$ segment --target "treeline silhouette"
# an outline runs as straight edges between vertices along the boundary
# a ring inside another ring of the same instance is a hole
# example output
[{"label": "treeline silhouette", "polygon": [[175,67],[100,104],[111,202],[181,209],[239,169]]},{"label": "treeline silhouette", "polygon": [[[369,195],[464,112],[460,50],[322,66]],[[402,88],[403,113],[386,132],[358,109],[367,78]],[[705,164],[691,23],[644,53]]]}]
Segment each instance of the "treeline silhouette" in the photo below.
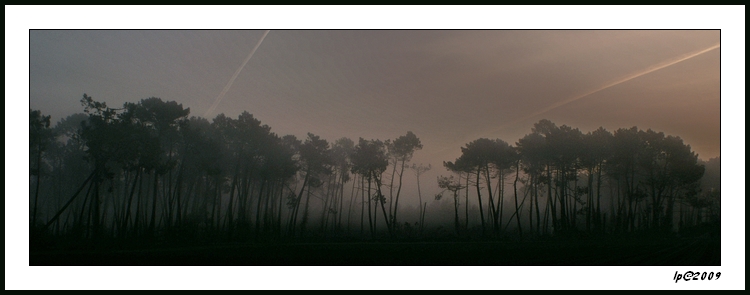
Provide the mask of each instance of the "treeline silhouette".
[{"label": "treeline silhouette", "polygon": [[[714,233],[718,234],[720,210],[719,158],[713,158],[711,176],[701,183],[706,167],[680,138],[651,130],[640,130],[635,127],[618,129],[613,134],[603,128],[584,134],[579,130],[565,125],[557,126],[549,120],[541,120],[532,127],[532,133],[526,135],[513,146],[500,139],[480,138],[461,148],[463,154],[453,162],[443,162],[447,169],[458,174],[458,178],[440,176],[438,182],[440,187],[452,192],[455,205],[455,231],[460,233],[462,229],[459,220],[459,190],[465,190],[465,203],[469,202],[469,189],[475,187],[482,232],[492,231],[496,235],[503,235],[511,222],[515,222],[515,232],[523,239],[524,229],[532,235],[625,233],[644,232],[660,234],[684,231],[700,225],[713,224]],[[503,210],[507,190],[512,190],[511,210]],[[487,203],[482,200],[482,188],[486,189]],[[510,218],[503,219],[503,212],[511,214]],[[469,220],[469,211],[465,210],[465,220]]]},{"label": "treeline silhouette", "polygon": [[[81,102],[85,113],[70,115],[51,127],[51,117],[30,109],[30,223],[32,247],[54,240],[94,241],[104,239],[157,239],[258,241],[319,238],[394,239],[419,239],[439,232],[455,238],[465,237],[495,239],[575,235],[610,235],[640,233],[674,234],[711,226],[718,234],[720,211],[719,158],[703,163],[680,138],[634,127],[610,132],[602,128],[587,133],[542,119],[513,146],[500,139],[478,139],[465,145],[459,158],[443,164],[453,175],[439,177],[438,186],[451,193],[453,233],[435,225],[430,233],[426,223],[428,197],[423,198],[418,178],[433,166],[411,163],[412,155],[423,147],[418,137],[411,132],[392,140],[341,138],[331,143],[311,133],[303,141],[292,135],[279,136],[246,111],[235,119],[220,114],[212,120],[189,116],[190,110],[175,102],[152,97],[114,109],[84,94]],[[418,212],[405,219],[398,215],[405,172],[415,173],[419,196]],[[479,225],[469,226],[472,215],[479,215]]]}]

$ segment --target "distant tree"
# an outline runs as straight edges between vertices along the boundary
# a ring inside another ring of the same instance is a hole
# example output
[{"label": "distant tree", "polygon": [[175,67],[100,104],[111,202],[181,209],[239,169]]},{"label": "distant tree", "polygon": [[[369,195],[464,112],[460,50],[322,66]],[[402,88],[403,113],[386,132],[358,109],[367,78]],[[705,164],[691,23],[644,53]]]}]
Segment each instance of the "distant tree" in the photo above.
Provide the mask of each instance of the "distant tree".
[{"label": "distant tree", "polygon": [[[373,238],[376,238],[376,230],[373,222],[371,201],[374,199],[379,203],[383,211],[383,215],[387,217],[386,211],[384,205],[385,200],[381,191],[381,178],[382,174],[386,169],[388,165],[388,159],[385,152],[385,146],[383,142],[379,140],[365,140],[360,137],[359,143],[355,148],[351,157],[352,163],[352,172],[360,175],[367,180],[368,208],[368,217],[370,221],[370,231]],[[371,194],[372,181],[375,181],[377,190],[375,199]],[[389,233],[392,234],[392,229],[389,221],[386,217],[385,220]]]},{"label": "distant tree", "polygon": [[[303,166],[302,170],[305,174],[302,186],[296,198],[295,206],[293,209],[292,219],[290,223],[292,235],[294,232],[302,195],[307,186],[312,187],[318,187],[323,184],[320,179],[320,175],[328,175],[332,172],[330,166],[332,162],[330,156],[329,145],[327,141],[309,132],[308,137],[304,143],[299,147],[300,159]],[[300,230],[304,231],[309,208],[310,189],[307,188],[306,203]]]},{"label": "distant tree", "polygon": [[[580,201],[579,195],[580,193],[577,183],[578,178],[579,158],[582,142],[582,133],[578,130],[565,125],[558,127],[553,123],[547,120],[542,120],[535,124],[532,132],[543,135],[546,143],[546,147],[544,155],[547,161],[547,175],[550,179],[548,190],[548,198],[553,200],[552,204],[557,203],[558,206],[554,206],[550,208],[552,213],[553,221],[553,226],[556,231],[564,231],[575,228],[576,221],[575,217],[577,213],[577,206]],[[551,183],[555,183],[556,201],[553,199]],[[556,217],[556,211],[559,211],[560,215],[559,221]],[[574,182],[572,186],[570,184],[571,180]]]},{"label": "distant tree", "polygon": [[513,168],[514,166],[516,171],[515,176],[513,183],[514,197],[514,207],[515,211],[514,215],[516,216],[517,224],[517,229],[519,234],[519,238],[523,238],[523,232],[521,224],[520,213],[520,207],[523,202],[519,206],[518,199],[518,193],[517,184],[519,181],[519,175],[521,165],[520,161],[520,157],[515,153],[508,155],[508,159],[513,162]]},{"label": "distant tree", "polygon": [[459,204],[458,193],[459,190],[466,188],[466,186],[462,185],[459,180],[456,180],[452,175],[448,177],[443,176],[439,176],[437,180],[438,182],[438,186],[444,190],[436,196],[436,200],[440,200],[443,192],[447,191],[451,191],[453,195],[454,205],[454,223],[456,234],[460,234],[460,223],[458,213]]},{"label": "distant tree", "polygon": [[638,134],[637,126],[630,128],[621,128],[615,131],[612,140],[612,153],[608,161],[607,169],[608,175],[616,184],[616,204],[613,208],[615,212],[613,214],[615,218],[614,230],[618,232],[634,231],[636,218],[635,213],[638,204],[643,198],[642,190],[639,185],[638,162],[639,154],[642,153],[643,146]]},{"label": "distant tree", "polygon": [[[532,133],[526,135],[517,142],[517,147],[523,168],[524,173],[528,175],[529,179],[529,185],[531,188],[531,199],[529,209],[529,227],[532,232],[534,228],[532,216],[536,216],[536,228],[537,234],[542,234],[541,216],[539,206],[538,195],[541,185],[547,182],[545,171],[547,162],[544,160],[545,138],[541,135],[537,133]],[[545,221],[548,215],[545,214]],[[546,226],[544,228],[546,233]]]},{"label": "distant tree", "polygon": [[54,138],[54,134],[50,127],[50,120],[51,116],[43,116],[39,110],[30,110],[30,153],[31,159],[30,167],[35,167],[30,169],[30,176],[36,176],[36,186],[31,224],[33,228],[37,226],[37,220],[38,202],[41,181],[42,169],[42,158],[45,151],[52,142]]},{"label": "distant tree", "polygon": [[150,145],[147,156],[150,168],[154,171],[152,209],[149,225],[149,230],[152,234],[156,230],[159,175],[167,178],[162,180],[167,187],[163,186],[161,195],[166,199],[166,217],[161,219],[170,227],[174,211],[174,202],[172,182],[172,171],[181,161],[176,156],[180,152],[176,149],[180,143],[180,128],[187,119],[190,112],[189,108],[185,109],[182,105],[172,101],[164,101],[156,96],[141,100],[138,104],[126,103],[125,107],[126,113],[122,115],[127,117],[131,123],[136,124],[145,129],[152,139],[159,142]]},{"label": "distant tree", "polygon": [[[85,146],[80,138],[81,122],[88,120],[88,116],[84,114],[80,113],[71,115],[58,121],[54,128],[52,128],[53,137],[42,157],[47,159],[41,162],[49,164],[49,171],[47,175],[50,181],[46,183],[47,193],[41,195],[40,205],[44,205],[39,209],[56,210],[62,207],[65,201],[65,197],[73,193],[78,185],[84,181],[91,171],[91,167],[83,159],[85,155]],[[61,223],[57,222],[55,228],[55,232],[59,234],[63,229]],[[70,212],[65,217],[71,217]],[[37,221],[38,223],[40,218],[38,214]],[[42,168],[42,172],[46,171]],[[49,212],[45,215],[50,215]],[[29,167],[36,167],[32,165]]]},{"label": "distant tree", "polygon": [[[264,134],[263,141],[259,146],[258,155],[258,167],[257,180],[253,182],[246,181],[244,193],[252,195],[252,190],[248,192],[247,186],[260,183],[260,189],[256,198],[255,221],[255,233],[257,238],[260,233],[262,223],[264,233],[270,231],[272,227],[280,228],[280,210],[277,215],[272,211],[275,204],[274,200],[278,198],[280,202],[283,202],[284,189],[286,185],[298,171],[297,163],[294,159],[294,150],[285,145],[283,140],[272,133]],[[283,203],[279,203],[279,209],[283,207]]]},{"label": "distant tree", "polygon": [[706,169],[698,163],[697,155],[691,150],[689,145],[685,145],[679,137],[667,136],[660,132],[650,130],[638,132],[644,145],[639,161],[640,167],[644,173],[643,184],[650,196],[651,220],[650,228],[668,231],[672,229],[672,224],[675,200],[677,196],[684,195],[688,196],[697,194],[700,180]]},{"label": "distant tree", "polygon": [[[272,169],[277,177],[280,181],[278,196],[278,214],[276,218],[276,229],[280,235],[281,233],[281,218],[283,206],[284,191],[288,187],[288,183],[294,181],[295,177],[300,169],[299,162],[295,157],[296,150],[298,146],[296,143],[296,138],[293,136],[284,136],[273,145],[270,147],[272,151],[271,154],[276,161],[269,161],[269,165],[273,165]],[[290,192],[293,196],[294,193],[291,189]]]},{"label": "distant tree", "polygon": [[334,213],[334,230],[337,231],[341,229],[342,225],[344,189],[344,185],[350,180],[351,160],[351,156],[354,151],[354,142],[348,138],[344,137],[335,141],[331,149],[332,160],[334,164],[335,170],[338,176],[334,199],[331,206],[328,206],[331,210],[325,210],[323,214]]},{"label": "distant tree", "polygon": [[[423,146],[417,136],[409,130],[406,135],[401,136],[391,142],[387,140],[386,144],[388,151],[388,155],[393,165],[393,173],[391,174],[391,178],[389,202],[390,202],[389,209],[390,218],[393,225],[398,225],[398,206],[400,194],[402,186],[403,174],[407,162],[409,162],[416,150],[421,150]],[[398,186],[395,198],[395,203],[393,200],[393,184],[396,174],[398,174]]]},{"label": "distant tree", "polygon": [[426,212],[426,208],[427,202],[422,203],[421,191],[420,180],[420,176],[432,168],[431,163],[426,166],[422,164],[417,165],[416,163],[410,167],[414,172],[417,178],[418,193],[419,199],[419,229],[421,234],[424,228],[424,223]]},{"label": "distant tree", "polygon": [[[586,161],[591,165],[592,163],[595,170],[597,182],[596,185],[596,208],[595,211],[591,205],[589,207],[596,217],[594,224],[599,232],[604,231],[601,209],[601,197],[602,173],[607,160],[610,156],[612,145],[611,143],[613,134],[601,127],[584,137],[584,143],[589,147],[584,151],[586,152],[584,157],[588,157],[589,161]],[[589,190],[590,196],[593,189],[591,187],[591,183],[589,183]],[[593,197],[589,197],[591,204],[593,204]],[[592,173],[595,171],[589,171]]]},{"label": "distant tree", "polygon": [[[94,176],[93,167],[86,159],[88,147],[82,137],[82,130],[89,118],[89,114],[79,113],[67,117],[58,122],[54,129],[56,139],[50,147],[54,158],[53,163],[54,174],[53,189],[56,195],[53,207],[56,213],[50,218],[44,226],[44,231],[54,224],[57,234],[71,226],[78,226],[80,219],[75,218],[75,212],[67,209],[72,206],[79,206],[75,202]],[[61,225],[60,218],[63,213],[67,213],[65,221],[65,225]],[[72,195],[71,197],[64,199],[63,198]]]},{"label": "distant tree", "polygon": [[557,196],[553,194],[553,186],[555,183],[552,173],[553,162],[554,158],[552,150],[553,148],[549,139],[548,138],[558,127],[549,120],[543,119],[536,123],[532,128],[532,134],[536,134],[544,138],[544,144],[536,144],[537,148],[533,149],[532,156],[537,161],[544,163],[544,167],[546,171],[546,178],[545,176],[547,187],[547,202],[545,212],[545,220],[550,220],[546,217],[551,215],[551,222],[544,221],[544,228],[559,229],[558,223],[556,206],[557,200]]},{"label": "distant tree", "polygon": [[[680,206],[679,211],[679,230],[681,230],[686,223],[684,214],[682,209],[684,203],[698,203],[709,204],[704,208],[708,208],[708,222],[712,225],[713,229],[712,234],[715,236],[720,234],[721,224],[721,161],[720,157],[716,157],[704,162],[700,160],[698,164],[705,167],[705,171],[700,183],[700,192],[694,196],[685,193],[684,197],[677,197],[677,206]],[[693,198],[706,200],[702,202],[694,202]]]},{"label": "distant tree", "polygon": [[[466,147],[461,148],[462,154],[454,163],[448,162],[446,166],[449,170],[466,172],[467,173],[475,171],[476,175],[475,187],[476,186],[483,231],[485,230],[484,214],[482,204],[480,186],[480,175],[484,175],[484,179],[488,191],[489,207],[488,213],[492,217],[494,233],[499,235],[500,225],[500,220],[502,219],[503,189],[503,185],[506,172],[514,162],[515,154],[513,150],[506,142],[499,139],[493,140],[481,138],[467,144]],[[498,198],[496,205],[492,190],[492,180],[496,175],[499,179],[497,184]]]},{"label": "distant tree", "polygon": [[115,175],[106,167],[121,156],[127,145],[127,138],[123,136],[119,131],[123,125],[117,114],[118,110],[107,107],[106,103],[95,101],[84,93],[81,103],[85,107],[84,111],[89,115],[89,120],[85,121],[81,132],[81,136],[87,147],[87,158],[94,166],[92,185],[89,190],[93,194],[89,204],[88,219],[89,220],[87,228],[91,229],[91,236],[97,238],[100,236],[102,228],[101,219],[101,208],[102,202],[100,194],[100,189],[101,185],[105,180],[110,179]]},{"label": "distant tree", "polygon": [[[252,201],[255,201],[255,232],[257,237],[262,220],[262,203],[269,198],[268,194],[271,190],[271,179],[276,163],[267,163],[270,159],[270,151],[274,146],[277,140],[276,135],[271,132],[271,128],[267,125],[263,124],[251,114],[245,111],[239,115],[235,123],[236,141],[239,158],[237,158],[238,166],[237,174],[233,181],[236,187],[236,200],[230,199],[229,205],[231,209],[237,208],[238,225],[242,228],[248,228],[252,220],[251,215]],[[228,211],[228,217],[230,221],[234,216],[232,212]]]},{"label": "distant tree", "polygon": [[[519,164],[519,158],[516,149],[501,139],[495,139],[492,143],[492,150],[491,165],[487,165],[486,176],[488,187],[490,184],[491,167],[495,169],[495,173],[498,177],[497,192],[498,196],[493,213],[494,213],[493,219],[497,221],[496,234],[499,234],[500,226],[502,219],[504,201],[505,183],[506,175],[512,173],[511,168],[516,167],[516,176],[514,182],[515,209],[517,219],[521,217],[518,211],[520,208],[517,201],[517,194],[516,183],[518,182],[519,172],[518,166]],[[520,229],[520,218],[519,220],[519,231]]]}]

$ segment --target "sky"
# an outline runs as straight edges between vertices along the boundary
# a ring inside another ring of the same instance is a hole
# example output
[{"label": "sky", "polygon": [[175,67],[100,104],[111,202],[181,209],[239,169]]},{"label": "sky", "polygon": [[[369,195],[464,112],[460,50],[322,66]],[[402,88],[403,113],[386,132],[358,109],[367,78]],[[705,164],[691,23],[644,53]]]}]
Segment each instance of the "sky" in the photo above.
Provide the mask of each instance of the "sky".
[{"label": "sky", "polygon": [[[460,155],[460,146],[481,137],[502,139],[512,144],[530,131],[533,123],[545,118],[589,132],[601,126],[611,130],[636,126],[682,137],[704,159],[720,156],[720,131],[720,30],[662,30],[270,30],[261,43],[265,30],[139,30],[103,31],[35,30],[30,32],[30,106],[54,117],[54,121],[83,110],[79,100],[84,93],[113,107],[153,96],[191,108],[191,115],[212,118],[221,113],[234,117],[247,110],[279,135],[292,134],[303,139],[308,131],[332,141],[341,137],[389,140],[413,131],[422,141],[425,148],[415,156],[415,161],[439,165]],[[648,73],[652,67],[678,62]],[[586,96],[581,96],[608,85],[612,86]]]},{"label": "sky", "polygon": [[[588,132],[601,126],[611,131],[634,126],[679,136],[704,160],[721,155],[721,107],[740,102],[740,126],[744,126],[744,99],[721,97],[726,81],[744,81],[744,29],[728,41],[741,44],[741,65],[740,77],[720,77],[722,54],[726,48],[724,34],[744,25],[744,13],[738,26],[736,18],[719,19],[709,8],[657,8],[647,11],[607,8],[580,11],[550,7],[537,9],[537,23],[521,16],[536,11],[521,7],[515,14],[502,8],[435,8],[432,14],[422,14],[422,9],[348,8],[341,13],[303,7],[286,11],[268,7],[267,14],[245,7],[237,12],[214,8],[206,11],[187,7],[146,12],[136,19],[154,19],[161,11],[177,21],[151,24],[116,15],[116,8],[100,8],[73,21],[46,10],[52,20],[40,25],[26,24],[20,35],[28,41],[28,106],[52,117],[53,122],[82,110],[79,100],[84,93],[113,107],[153,96],[191,108],[191,115],[212,118],[221,113],[234,117],[247,110],[278,135],[292,134],[303,139],[308,131],[332,142],[341,137],[389,140],[413,131],[425,147],[414,154],[413,163],[432,164],[433,170],[424,176],[428,194],[438,192],[432,183],[438,174],[448,175],[441,161],[451,161],[460,155],[460,147],[478,138],[499,138],[512,144],[531,131],[532,124],[544,118]],[[61,27],[66,28],[259,28],[254,30],[35,30]],[[506,29],[602,29],[643,29],[664,28],[681,30],[510,30]],[[611,13],[628,11],[643,23]],[[403,22],[418,13],[426,22]],[[322,29],[407,29],[431,30],[317,30]],[[744,164],[744,128],[741,154]],[[9,58],[6,28],[6,63]],[[560,17],[558,11],[565,11],[570,17]],[[208,14],[208,21],[194,17]],[[416,193],[411,185],[404,193]],[[437,29],[484,29],[480,30],[435,30]],[[496,11],[503,19],[491,18]],[[321,17],[310,17],[308,9]],[[10,76],[6,65],[6,87]]]}]

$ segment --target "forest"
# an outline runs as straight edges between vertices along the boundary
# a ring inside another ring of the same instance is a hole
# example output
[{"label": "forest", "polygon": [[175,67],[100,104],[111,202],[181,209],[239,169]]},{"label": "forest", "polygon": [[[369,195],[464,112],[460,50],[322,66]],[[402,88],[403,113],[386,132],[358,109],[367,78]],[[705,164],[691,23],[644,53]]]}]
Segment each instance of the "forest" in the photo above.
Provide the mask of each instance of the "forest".
[{"label": "forest", "polygon": [[[525,263],[509,257],[493,260],[482,254],[500,244],[545,254],[550,249],[577,248],[569,244],[584,241],[591,247],[616,246],[650,253],[665,243],[682,251],[693,251],[682,242],[689,238],[703,238],[699,248],[709,257],[697,263],[718,264],[718,243],[720,235],[720,157],[702,161],[680,137],[635,127],[587,132],[543,119],[534,124],[526,136],[513,140],[479,138],[462,146],[460,158],[442,160],[442,168],[413,162],[412,156],[424,147],[417,135],[410,131],[394,139],[341,138],[330,141],[309,132],[306,138],[276,134],[246,111],[234,119],[221,114],[212,119],[191,116],[189,107],[154,97],[114,107],[84,94],[81,100],[83,113],[73,114],[56,122],[39,110],[30,110],[30,145],[29,228],[32,264],[90,264],[58,259],[62,256],[79,258],[96,249],[149,249],[170,246],[233,245],[222,256],[186,256],[193,261],[137,262],[145,264],[235,264],[232,254],[248,247],[260,252],[273,248],[275,260],[246,260],[258,264],[331,264],[309,257],[303,262],[306,251],[334,251],[324,246],[297,246],[335,243],[351,253],[374,247],[390,254],[400,252],[399,244],[468,249],[460,262],[432,261],[437,264]],[[538,260],[530,264],[656,264],[650,255],[642,261]],[[417,195],[402,194],[407,172],[416,177]],[[569,258],[589,255],[585,247],[550,255]],[[392,257],[385,261],[337,262],[343,264],[400,264]],[[106,256],[104,264],[129,264],[125,257]],[[442,171],[436,180],[419,178],[431,169]],[[437,186],[441,192],[432,196],[422,192],[426,185]],[[419,253],[421,248],[410,248],[403,255]],[[413,260],[404,264],[423,265],[425,260]],[[419,206],[403,207],[406,200]]]}]

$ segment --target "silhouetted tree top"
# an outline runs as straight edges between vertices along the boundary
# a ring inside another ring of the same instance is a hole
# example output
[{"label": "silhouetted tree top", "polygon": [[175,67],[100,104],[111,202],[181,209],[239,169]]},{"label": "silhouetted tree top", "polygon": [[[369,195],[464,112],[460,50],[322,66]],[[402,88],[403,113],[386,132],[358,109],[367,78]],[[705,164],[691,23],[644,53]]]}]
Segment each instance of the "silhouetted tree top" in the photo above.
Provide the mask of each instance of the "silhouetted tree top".
[{"label": "silhouetted tree top", "polygon": [[360,137],[359,143],[355,148],[351,157],[352,163],[352,172],[369,177],[383,173],[388,165],[388,160],[386,156],[385,147],[384,143],[379,140],[366,140]]},{"label": "silhouetted tree top", "polygon": [[302,161],[306,163],[307,168],[309,172],[329,174],[331,173],[330,167],[333,163],[330,153],[329,144],[326,140],[322,139],[318,136],[308,132],[308,137],[300,147],[300,157]]},{"label": "silhouetted tree top", "polygon": [[387,145],[389,155],[396,158],[400,161],[409,161],[413,155],[416,150],[421,150],[423,146],[421,143],[419,138],[412,132],[408,131],[406,135],[401,136],[391,142],[390,140],[386,142],[386,147]]},{"label": "silhouetted tree top", "polygon": [[475,167],[483,167],[486,169],[491,164],[500,169],[505,169],[511,165],[515,160],[516,154],[512,147],[509,146],[508,143],[500,139],[491,140],[486,138],[481,138],[467,144],[466,147],[461,147],[462,154],[454,163],[448,162],[444,164],[448,168],[453,171],[466,171]]}]

